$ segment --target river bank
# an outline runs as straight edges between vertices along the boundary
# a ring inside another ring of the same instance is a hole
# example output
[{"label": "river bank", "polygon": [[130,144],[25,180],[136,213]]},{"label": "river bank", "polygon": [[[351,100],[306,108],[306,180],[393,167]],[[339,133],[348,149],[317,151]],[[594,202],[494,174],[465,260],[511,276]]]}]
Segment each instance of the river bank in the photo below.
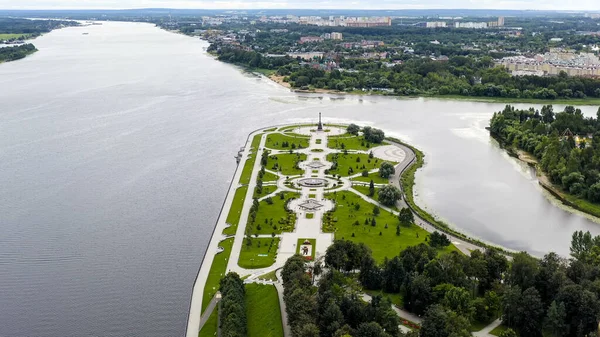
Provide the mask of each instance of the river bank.
[{"label": "river bank", "polygon": [[313,89],[302,89],[292,88],[290,84],[284,81],[285,76],[281,76],[274,74],[272,70],[265,71],[256,69],[246,68],[247,71],[261,75],[291,91],[299,93],[315,93],[341,95],[387,96],[407,98],[433,98],[445,100],[452,100],[491,103],[501,103],[512,104],[519,103],[540,104],[545,105],[549,104],[580,105],[590,105],[588,106],[600,105],[600,98],[547,100],[523,98],[485,97],[452,95],[433,95],[401,96],[391,93],[377,90],[364,91],[360,90],[346,91],[319,88]]},{"label": "river bank", "polygon": [[515,158],[526,164],[534,169],[538,180],[538,184],[548,192],[553,197],[562,204],[566,206],[565,209],[572,213],[581,212],[592,217],[592,219],[596,222],[600,221],[600,206],[592,203],[586,200],[570,194],[565,191],[551,182],[549,178],[539,165],[537,158],[532,154],[522,150],[513,148],[512,146],[507,146],[505,141],[498,136],[493,134],[490,131],[490,134],[506,151],[510,156]]}]

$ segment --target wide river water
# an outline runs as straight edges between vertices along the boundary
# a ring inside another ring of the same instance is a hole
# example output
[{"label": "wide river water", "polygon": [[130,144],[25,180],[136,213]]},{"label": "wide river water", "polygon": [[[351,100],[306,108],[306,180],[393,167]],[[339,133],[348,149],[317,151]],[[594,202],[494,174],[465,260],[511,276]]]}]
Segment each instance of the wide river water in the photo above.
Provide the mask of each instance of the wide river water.
[{"label": "wide river water", "polygon": [[[553,250],[568,256],[571,232],[584,229],[600,235],[600,225],[561,209],[546,197],[530,169],[504,154],[484,129],[494,111],[500,110],[504,105],[444,100],[294,94],[270,81],[245,74],[233,66],[217,62],[205,53],[206,43],[190,37],[169,33],[147,24],[109,23],[99,26],[57,30],[33,41],[40,51],[26,59],[0,65],[0,336],[44,336],[53,337],[88,336],[180,336],[184,333],[192,285],[236,166],[233,157],[251,130],[274,124],[314,121],[322,111],[325,121],[370,124],[411,143],[426,152],[426,167],[417,174],[418,203],[461,230],[486,241],[539,255]],[[597,107],[584,107],[585,114],[594,115]]]}]

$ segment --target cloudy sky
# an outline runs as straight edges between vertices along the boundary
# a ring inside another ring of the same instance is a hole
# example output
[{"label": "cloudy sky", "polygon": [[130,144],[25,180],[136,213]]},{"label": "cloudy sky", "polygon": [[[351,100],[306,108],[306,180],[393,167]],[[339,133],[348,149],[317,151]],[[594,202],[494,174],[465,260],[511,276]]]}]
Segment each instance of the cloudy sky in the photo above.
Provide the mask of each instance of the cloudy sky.
[{"label": "cloudy sky", "polygon": [[230,0],[96,0],[0,0],[0,9],[89,9],[162,8],[227,9],[284,9],[288,8],[319,9],[341,8],[346,9],[441,9],[448,8],[453,9],[457,8],[480,9],[524,9],[547,10],[600,10],[600,0],[579,0],[575,1],[555,0],[344,0]]}]

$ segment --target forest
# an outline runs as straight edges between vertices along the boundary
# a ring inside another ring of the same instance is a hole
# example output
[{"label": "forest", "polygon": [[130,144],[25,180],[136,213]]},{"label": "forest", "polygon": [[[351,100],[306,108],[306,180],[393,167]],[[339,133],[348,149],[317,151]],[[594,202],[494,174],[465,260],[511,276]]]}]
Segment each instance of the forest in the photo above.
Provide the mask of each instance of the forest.
[{"label": "forest", "polygon": [[313,264],[296,255],[287,261],[282,272],[285,302],[293,337],[328,337],[332,336],[377,337],[407,336],[398,330],[399,318],[391,308],[391,303],[387,296],[374,295],[370,303],[364,301],[364,291],[382,291],[386,294],[401,294],[402,308],[424,318],[421,327],[407,335],[426,337],[470,337],[473,325],[479,323],[487,324],[500,316],[506,329],[500,336],[555,337],[573,337],[596,336],[600,311],[600,237],[592,237],[589,233],[575,232],[572,239],[571,256],[568,260],[550,252],[540,260],[524,252],[515,254],[511,262],[496,250],[474,251],[469,257],[455,252],[439,256],[431,246],[423,244],[409,248],[380,265],[376,264],[368,247],[348,241],[336,241],[328,248],[323,266],[319,260]]},{"label": "forest", "polygon": [[16,18],[0,17],[0,34],[22,34],[35,37],[43,33],[47,33],[54,29],[67,26],[76,26],[80,24],[74,21],[58,20],[33,20],[21,18]]},{"label": "forest", "polygon": [[600,79],[576,77],[570,76],[563,72],[558,76],[551,77],[529,76],[511,76],[504,67],[495,67],[491,57],[453,56],[446,62],[435,61],[428,58],[412,58],[391,68],[380,61],[376,62],[358,59],[342,59],[339,63],[341,69],[353,69],[350,71],[337,69],[330,71],[315,68],[291,57],[268,57],[256,52],[223,47],[213,44],[209,50],[216,52],[219,60],[253,68],[270,69],[285,77],[284,81],[289,82],[292,87],[301,88],[311,87],[345,91],[368,89],[392,89],[394,94],[402,96],[435,96],[456,95],[460,96],[517,98],[549,100],[593,97],[600,98]]},{"label": "forest", "polygon": [[8,47],[0,48],[0,63],[5,62],[12,61],[24,58],[24,57],[37,51],[34,45],[30,44],[25,44],[12,47]]},{"label": "forest", "polygon": [[532,108],[528,110],[519,110],[507,105],[504,110],[493,115],[490,124],[490,132],[506,144],[533,154],[539,161],[540,167],[554,185],[560,186],[566,192],[594,203],[600,203],[600,108],[596,118],[585,118],[580,110],[568,105],[562,112],[555,113],[552,106],[547,105],[542,107],[539,111]]}]

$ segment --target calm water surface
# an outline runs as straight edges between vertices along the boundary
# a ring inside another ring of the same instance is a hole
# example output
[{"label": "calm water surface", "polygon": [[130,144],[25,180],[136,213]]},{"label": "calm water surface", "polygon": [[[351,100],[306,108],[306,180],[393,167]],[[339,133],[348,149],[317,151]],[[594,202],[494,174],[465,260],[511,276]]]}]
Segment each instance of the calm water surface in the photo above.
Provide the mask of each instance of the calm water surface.
[{"label": "calm water surface", "polygon": [[[58,30],[34,41],[40,51],[24,60],[0,65],[0,313],[0,336],[180,336],[184,333],[192,284],[235,168],[233,156],[253,129],[273,124],[316,120],[319,111],[330,121],[367,123],[410,142],[425,151],[428,165],[417,176],[418,202],[465,232],[494,243],[540,255],[553,249],[566,256],[572,231],[581,229],[600,234],[600,225],[560,209],[545,197],[531,172],[501,151],[484,129],[493,112],[501,109],[503,105],[422,99],[408,100],[372,97],[365,98],[293,94],[267,80],[245,75],[234,67],[215,61],[204,53],[206,42],[165,32],[150,25],[130,23],[106,23],[102,26]],[[595,108],[585,108],[586,114],[595,114]]]}]

